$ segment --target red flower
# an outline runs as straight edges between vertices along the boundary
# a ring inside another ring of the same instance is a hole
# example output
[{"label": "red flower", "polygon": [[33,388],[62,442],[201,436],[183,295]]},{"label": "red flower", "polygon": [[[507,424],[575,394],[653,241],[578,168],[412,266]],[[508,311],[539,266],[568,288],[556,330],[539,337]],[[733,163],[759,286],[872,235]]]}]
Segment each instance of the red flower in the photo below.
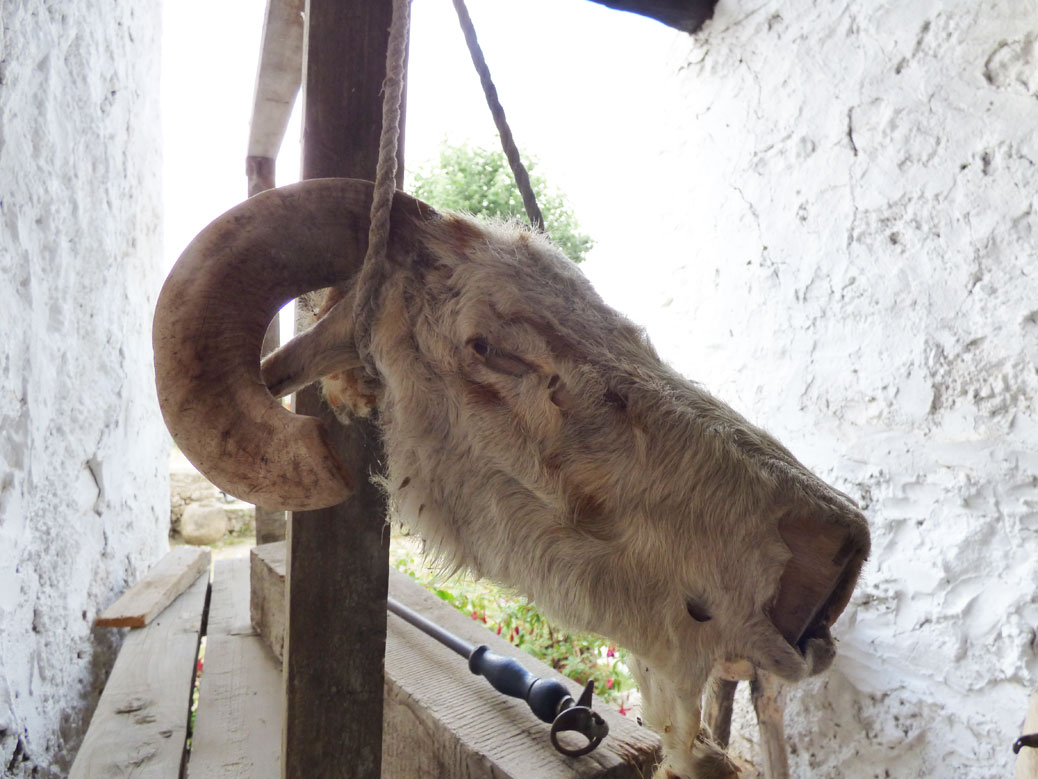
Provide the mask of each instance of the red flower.
[{"label": "red flower", "polygon": [[625,707],[623,703],[619,703],[618,710],[620,714],[626,716],[629,711],[629,709]]},{"label": "red flower", "polygon": [[608,677],[606,680],[606,685],[607,689],[611,689],[613,686],[614,681],[612,677]]},{"label": "red flower", "polygon": [[608,658],[612,658],[616,656],[615,646],[611,645],[607,648],[606,657]]}]

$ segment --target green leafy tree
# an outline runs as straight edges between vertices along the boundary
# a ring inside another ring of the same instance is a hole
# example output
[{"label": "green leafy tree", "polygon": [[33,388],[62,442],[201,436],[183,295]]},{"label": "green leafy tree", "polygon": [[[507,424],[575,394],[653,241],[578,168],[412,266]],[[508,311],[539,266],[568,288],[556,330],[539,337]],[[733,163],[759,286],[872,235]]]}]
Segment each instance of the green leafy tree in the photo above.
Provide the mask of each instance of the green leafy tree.
[{"label": "green leafy tree", "polygon": [[[418,171],[413,176],[412,194],[435,207],[469,213],[477,216],[526,219],[521,197],[514,182],[511,171],[503,152],[465,145],[455,146],[445,144],[441,146],[438,164]],[[575,262],[582,262],[594,244],[581,230],[575,216],[564,195],[548,186],[544,180],[534,172],[536,162],[527,165],[532,186],[544,219],[546,232],[557,246]]]}]

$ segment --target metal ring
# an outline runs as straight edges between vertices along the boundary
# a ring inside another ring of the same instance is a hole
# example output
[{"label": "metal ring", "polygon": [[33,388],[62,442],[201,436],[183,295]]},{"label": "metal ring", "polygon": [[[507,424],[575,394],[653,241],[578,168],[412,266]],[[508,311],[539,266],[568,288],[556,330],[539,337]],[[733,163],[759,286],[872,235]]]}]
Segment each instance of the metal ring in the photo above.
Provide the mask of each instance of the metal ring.
[{"label": "metal ring", "polygon": [[[608,733],[608,725],[602,717],[586,706],[571,706],[558,714],[552,724],[550,736],[553,747],[561,753],[571,757],[579,757],[590,753],[597,747]],[[576,748],[569,748],[562,745],[557,738],[560,732],[576,732],[588,739],[588,743],[582,747]]]}]

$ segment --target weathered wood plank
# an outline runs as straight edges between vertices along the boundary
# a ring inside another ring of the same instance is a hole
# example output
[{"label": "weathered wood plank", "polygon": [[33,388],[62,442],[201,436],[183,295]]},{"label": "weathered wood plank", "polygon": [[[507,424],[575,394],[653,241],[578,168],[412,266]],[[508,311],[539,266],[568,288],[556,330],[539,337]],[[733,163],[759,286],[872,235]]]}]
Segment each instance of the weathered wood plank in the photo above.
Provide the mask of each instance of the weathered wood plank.
[{"label": "weathered wood plank", "polygon": [[[255,89],[247,153],[249,157],[270,159],[271,163],[277,158],[291,116],[293,104],[301,86],[304,24],[303,20],[304,0],[267,0]],[[273,179],[273,167],[269,175]]]},{"label": "weathered wood plank", "polygon": [[[471,674],[462,658],[391,614],[387,634],[382,779],[409,779],[413,777],[440,776],[464,779],[546,777],[636,777],[648,774],[658,755],[658,741],[655,735],[596,699],[596,707],[609,722],[610,734],[597,751],[581,759],[567,758],[551,749],[548,726],[535,719],[524,702],[501,696],[484,680]],[[489,645],[494,652],[519,658],[532,673],[561,680],[578,694],[578,686],[432,595],[404,575],[390,569],[389,591],[395,598],[468,641]],[[278,651],[284,631],[283,580],[284,544],[272,544],[256,548],[252,556],[253,618],[258,629]]]},{"label": "weathered wood plank", "polygon": [[699,30],[708,19],[712,18],[718,0],[592,0],[598,3],[614,9],[633,13],[655,19],[669,26],[687,33],[693,33]]},{"label": "weathered wood plank", "polygon": [[211,555],[209,549],[181,545],[171,550],[139,581],[125,592],[96,618],[95,627],[144,627],[209,569]]},{"label": "weathered wood plank", "polygon": [[207,576],[197,577],[193,584],[146,627],[130,631],[117,658],[70,773],[70,779],[84,779],[132,777],[136,779],[179,779],[184,750],[189,708],[205,604],[209,584]]},{"label": "weathered wood plank", "polygon": [[276,779],[280,774],[280,744],[282,725],[282,675],[276,660],[249,622],[249,562],[244,559],[217,561],[214,572],[204,666],[187,775],[188,779]]},{"label": "weathered wood plank", "polygon": [[284,655],[285,625],[287,617],[285,610],[286,543],[273,542],[254,547],[250,554],[251,581],[250,594],[250,609],[251,623],[257,630],[262,639],[280,662]]},{"label": "weathered wood plank", "polygon": [[[283,776],[287,779],[348,775],[357,779],[378,779],[380,775],[388,554],[384,494],[367,479],[383,459],[379,430],[369,421],[340,427],[313,387],[296,395],[296,411],[322,418],[329,425],[329,437],[356,478],[358,489],[347,502],[327,510],[294,513],[289,521],[284,731],[283,736]],[[374,180],[377,167],[385,61],[392,15],[392,0],[307,0],[305,12],[303,83],[303,178],[350,177]]]}]

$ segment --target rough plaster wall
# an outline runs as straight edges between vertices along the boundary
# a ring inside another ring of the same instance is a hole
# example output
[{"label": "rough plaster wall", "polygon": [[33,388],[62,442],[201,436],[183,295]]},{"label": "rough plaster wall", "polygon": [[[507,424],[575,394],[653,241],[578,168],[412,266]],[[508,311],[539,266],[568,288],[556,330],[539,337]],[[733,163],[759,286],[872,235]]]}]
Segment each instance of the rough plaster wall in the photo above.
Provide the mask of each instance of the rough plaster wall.
[{"label": "rough plaster wall", "polygon": [[832,672],[793,691],[787,718],[795,777],[1004,777],[1012,774],[1011,742],[1020,734],[1029,691],[1038,687],[1038,238],[1038,51],[1038,7],[1033,0],[924,0],[853,3],[836,0],[721,0],[715,18],[698,38],[678,45],[669,124],[675,133],[656,163],[670,182],[640,226],[648,248],[639,258],[640,310],[633,310],[670,360],[779,436],[811,467],[859,500],[873,523],[874,551],[857,594],[836,627],[841,653]]},{"label": "rough plaster wall", "polygon": [[150,316],[161,275],[158,84],[159,80],[159,7],[125,0],[0,0],[0,631],[0,769],[4,776],[63,776],[110,665],[118,636],[90,629],[96,613],[163,553],[168,525],[167,444],[157,409],[151,375]]}]

